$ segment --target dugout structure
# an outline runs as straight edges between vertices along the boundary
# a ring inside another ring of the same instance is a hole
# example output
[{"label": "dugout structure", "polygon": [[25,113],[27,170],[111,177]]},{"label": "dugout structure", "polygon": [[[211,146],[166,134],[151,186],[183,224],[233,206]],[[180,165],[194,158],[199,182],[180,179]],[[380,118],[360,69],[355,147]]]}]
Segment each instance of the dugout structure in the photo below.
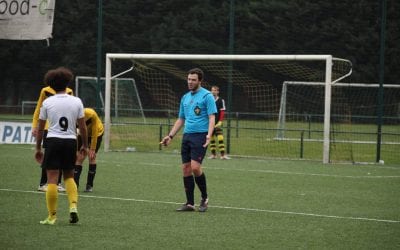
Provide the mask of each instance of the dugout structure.
[{"label": "dugout structure", "polygon": [[[246,105],[253,113],[262,114],[267,114],[268,119],[278,119],[280,94],[283,81],[291,80],[324,81],[324,103],[320,104],[324,109],[323,122],[323,140],[320,159],[325,163],[330,162],[331,90],[332,84],[350,75],[352,70],[351,62],[344,59],[336,58],[331,55],[199,55],[177,54],[119,54],[107,53],[106,57],[105,116],[105,125],[104,146],[105,152],[110,150],[111,133],[113,124],[111,120],[111,80],[114,74],[120,74],[117,72],[113,72],[114,64],[123,61],[132,62],[136,77],[140,78],[144,81],[163,82],[170,82],[166,86],[172,86],[174,81],[186,82],[187,72],[190,68],[199,67],[205,72],[205,79],[203,86],[208,87],[216,81],[227,92],[227,109],[228,116],[226,126],[228,149],[233,125],[231,123],[236,110],[241,111]],[[172,94],[167,98],[163,98],[157,107],[165,107],[169,105],[174,108],[178,107],[180,96]],[[159,92],[164,94],[172,90],[167,87]],[[241,93],[232,95],[232,90],[236,90],[237,87]],[[272,131],[276,136],[276,126]],[[246,111],[239,114],[246,116]],[[239,103],[234,104],[237,99]],[[269,131],[268,127],[265,132]]]}]

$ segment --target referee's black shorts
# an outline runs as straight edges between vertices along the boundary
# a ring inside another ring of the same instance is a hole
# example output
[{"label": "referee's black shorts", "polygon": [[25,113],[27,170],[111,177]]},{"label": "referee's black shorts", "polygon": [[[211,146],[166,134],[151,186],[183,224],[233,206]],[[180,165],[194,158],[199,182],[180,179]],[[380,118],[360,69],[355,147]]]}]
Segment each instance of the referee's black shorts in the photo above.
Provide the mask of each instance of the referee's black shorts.
[{"label": "referee's black shorts", "polygon": [[65,170],[69,170],[74,169],[76,158],[77,147],[77,143],[76,139],[71,139],[59,138],[49,137],[46,142],[47,143],[43,161],[42,168],[50,170],[58,170],[56,169]]},{"label": "referee's black shorts", "polygon": [[187,163],[191,161],[191,160],[195,160],[201,164],[205,156],[207,149],[207,147],[203,147],[206,141],[207,132],[203,133],[192,133],[184,134],[183,136],[181,148],[181,153],[182,163]]}]

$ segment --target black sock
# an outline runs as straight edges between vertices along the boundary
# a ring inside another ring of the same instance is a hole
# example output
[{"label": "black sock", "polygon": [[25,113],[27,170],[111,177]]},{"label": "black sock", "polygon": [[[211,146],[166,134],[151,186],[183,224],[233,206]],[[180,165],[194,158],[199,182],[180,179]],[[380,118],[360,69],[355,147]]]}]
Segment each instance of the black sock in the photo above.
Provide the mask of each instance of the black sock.
[{"label": "black sock", "polygon": [[206,178],[204,173],[202,173],[202,175],[195,177],[195,181],[201,192],[202,199],[207,199],[208,195],[207,193],[207,189]]},{"label": "black sock", "polygon": [[191,175],[192,176],[183,177],[183,179],[185,190],[187,200],[187,204],[195,205],[194,204],[194,192],[195,184],[193,176]]},{"label": "black sock", "polygon": [[89,164],[89,169],[87,179],[87,186],[89,186],[93,187],[93,183],[96,173],[96,169],[97,165],[95,164]]},{"label": "black sock", "polygon": [[41,175],[40,184],[41,186],[46,184],[47,182],[47,172],[45,168],[42,168]]},{"label": "black sock", "polygon": [[59,173],[58,180],[58,184],[61,184],[62,180],[62,170],[60,170]]},{"label": "black sock", "polygon": [[82,166],[80,165],[75,165],[74,174],[74,179],[77,186],[78,188],[79,184],[80,177],[82,170]]}]

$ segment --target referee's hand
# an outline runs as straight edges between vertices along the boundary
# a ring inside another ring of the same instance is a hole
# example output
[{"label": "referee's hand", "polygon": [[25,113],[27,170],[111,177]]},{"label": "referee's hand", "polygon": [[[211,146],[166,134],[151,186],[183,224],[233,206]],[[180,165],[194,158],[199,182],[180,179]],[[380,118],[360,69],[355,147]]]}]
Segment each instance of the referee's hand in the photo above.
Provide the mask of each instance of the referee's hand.
[{"label": "referee's hand", "polygon": [[209,145],[211,138],[208,134],[206,137],[206,141],[204,145],[203,143],[203,147],[207,147]]},{"label": "referee's hand", "polygon": [[164,146],[168,146],[172,140],[172,138],[168,135],[164,137],[160,143],[160,144]]}]

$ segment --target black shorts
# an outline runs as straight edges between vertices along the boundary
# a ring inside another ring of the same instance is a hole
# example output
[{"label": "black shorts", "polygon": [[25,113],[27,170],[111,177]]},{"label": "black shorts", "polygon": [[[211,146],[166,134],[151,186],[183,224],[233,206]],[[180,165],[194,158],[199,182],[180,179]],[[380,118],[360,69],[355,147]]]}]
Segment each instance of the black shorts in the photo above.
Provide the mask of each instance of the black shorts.
[{"label": "black shorts", "polygon": [[189,134],[184,134],[183,136],[181,148],[181,153],[182,163],[187,163],[191,161],[191,160],[195,160],[201,164],[203,160],[207,150],[207,147],[203,147],[203,146],[206,141],[206,139],[207,133],[191,133]]},{"label": "black shorts", "polygon": [[44,155],[43,163],[42,164],[42,168],[50,170],[54,170],[58,169],[63,170],[69,170],[74,169],[76,158],[77,144],[76,139],[70,139],[56,138],[50,137],[52,138],[47,138],[47,146]]},{"label": "black shorts", "polygon": [[[98,135],[97,140],[95,152],[97,153],[101,145],[103,134],[99,136]],[[80,135],[78,137],[78,149],[80,149],[82,145],[82,139]],[[92,137],[88,137],[88,146],[90,150],[91,144]]]}]

